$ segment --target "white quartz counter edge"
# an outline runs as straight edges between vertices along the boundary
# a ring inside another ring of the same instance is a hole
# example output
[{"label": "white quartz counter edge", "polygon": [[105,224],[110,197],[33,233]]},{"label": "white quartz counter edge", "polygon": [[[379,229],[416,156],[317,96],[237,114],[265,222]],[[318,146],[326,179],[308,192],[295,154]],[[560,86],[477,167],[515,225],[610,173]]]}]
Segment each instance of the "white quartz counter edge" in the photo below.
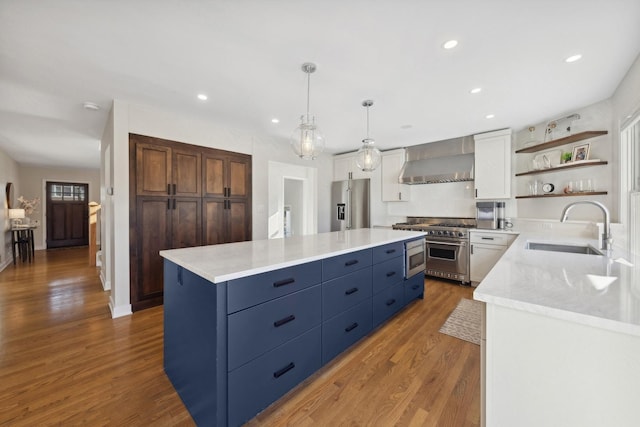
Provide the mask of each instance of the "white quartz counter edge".
[{"label": "white quartz counter edge", "polygon": [[387,244],[425,236],[423,232],[382,229],[357,229],[345,231],[325,233],[287,238],[251,241],[226,244],[166,250],[160,252],[161,256],[214,283],[218,283],[314,261]]},{"label": "white quartz counter edge", "polygon": [[[622,259],[629,260],[628,254],[616,247],[608,256],[583,255],[525,249],[526,242],[531,241],[576,244],[587,244],[598,248],[597,241],[587,239],[562,237],[554,238],[546,237],[542,238],[532,233],[521,233],[490,272],[474,291],[474,299],[488,303],[619,332],[640,336],[640,313],[629,313],[629,307],[640,307],[640,302],[631,290],[634,279],[638,277],[638,268],[618,262]],[[616,277],[615,281],[605,288],[596,288],[589,282],[594,278]]]}]

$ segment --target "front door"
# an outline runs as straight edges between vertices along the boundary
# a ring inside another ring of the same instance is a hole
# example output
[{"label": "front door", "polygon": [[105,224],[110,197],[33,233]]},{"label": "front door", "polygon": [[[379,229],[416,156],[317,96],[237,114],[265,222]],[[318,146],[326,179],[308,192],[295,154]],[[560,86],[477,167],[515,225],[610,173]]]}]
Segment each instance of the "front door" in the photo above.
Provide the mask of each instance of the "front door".
[{"label": "front door", "polygon": [[47,248],[55,248],[88,245],[88,184],[55,182],[46,182]]}]

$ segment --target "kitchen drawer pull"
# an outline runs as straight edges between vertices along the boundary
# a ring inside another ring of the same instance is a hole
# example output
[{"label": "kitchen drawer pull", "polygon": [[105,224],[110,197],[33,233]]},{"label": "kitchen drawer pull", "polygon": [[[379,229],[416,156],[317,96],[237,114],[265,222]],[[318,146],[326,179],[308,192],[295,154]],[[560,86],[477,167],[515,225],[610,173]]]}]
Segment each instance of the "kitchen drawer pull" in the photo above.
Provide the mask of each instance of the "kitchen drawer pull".
[{"label": "kitchen drawer pull", "polygon": [[494,240],[494,238],[492,237],[481,237],[482,240]]},{"label": "kitchen drawer pull", "polygon": [[386,277],[391,277],[395,275],[396,273],[395,271],[391,271],[391,272],[386,273]]},{"label": "kitchen drawer pull", "polygon": [[358,291],[359,289],[356,287],[349,289],[345,291],[345,295],[350,295]]},{"label": "kitchen drawer pull", "polygon": [[170,195],[171,195],[171,184],[167,184],[167,194]]},{"label": "kitchen drawer pull", "polygon": [[290,315],[286,317],[281,319],[274,322],[274,327],[279,327],[294,320],[295,320],[295,315]]},{"label": "kitchen drawer pull", "polygon": [[281,369],[273,373],[274,378],[278,378],[294,368],[295,366],[296,365],[292,362],[291,361],[288,365]]},{"label": "kitchen drawer pull", "polygon": [[345,327],[345,332],[349,332],[353,330],[354,329],[360,325],[356,322],[355,322],[349,326],[346,329]]},{"label": "kitchen drawer pull", "polygon": [[421,285],[415,284],[410,288],[413,290],[417,290],[420,286]]},{"label": "kitchen drawer pull", "polygon": [[396,250],[394,249],[388,249],[390,250],[386,250],[386,254],[391,254],[396,252]]},{"label": "kitchen drawer pull", "polygon": [[345,262],[345,266],[351,266],[357,264],[359,262],[356,258],[356,260],[352,260]]},{"label": "kitchen drawer pull", "polygon": [[279,287],[291,284],[295,282],[295,279],[293,278],[287,278],[289,279],[284,279],[273,283],[273,287]]},{"label": "kitchen drawer pull", "polygon": [[174,183],[173,186],[173,195],[176,195],[177,184]]},{"label": "kitchen drawer pull", "polygon": [[389,306],[393,305],[396,301],[396,299],[392,299],[394,298],[390,299],[386,301],[386,305]]}]

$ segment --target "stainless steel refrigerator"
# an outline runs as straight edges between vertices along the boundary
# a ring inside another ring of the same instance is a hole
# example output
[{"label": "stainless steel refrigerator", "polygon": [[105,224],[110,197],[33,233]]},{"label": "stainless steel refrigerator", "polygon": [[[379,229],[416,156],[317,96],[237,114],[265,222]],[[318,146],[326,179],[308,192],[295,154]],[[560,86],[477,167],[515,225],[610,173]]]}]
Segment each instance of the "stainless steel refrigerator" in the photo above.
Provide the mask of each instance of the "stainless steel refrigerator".
[{"label": "stainless steel refrigerator", "polygon": [[331,195],[332,210],[331,227],[331,231],[338,231],[361,228],[370,228],[370,179],[353,179],[355,180],[337,181],[332,182]]}]

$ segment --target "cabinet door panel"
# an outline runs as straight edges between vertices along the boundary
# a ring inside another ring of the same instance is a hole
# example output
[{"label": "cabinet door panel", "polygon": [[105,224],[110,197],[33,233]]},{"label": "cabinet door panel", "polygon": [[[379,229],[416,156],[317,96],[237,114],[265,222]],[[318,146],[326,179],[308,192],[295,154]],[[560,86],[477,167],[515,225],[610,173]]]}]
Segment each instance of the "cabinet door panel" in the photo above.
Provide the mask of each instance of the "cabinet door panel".
[{"label": "cabinet door panel", "polygon": [[250,204],[244,200],[237,201],[229,198],[229,209],[227,209],[228,221],[228,235],[227,242],[235,242],[251,240],[251,219]]},{"label": "cabinet door panel", "polygon": [[375,328],[402,308],[405,304],[404,291],[404,287],[402,282],[400,282],[379,293],[373,297],[373,327]]},{"label": "cabinet door panel", "polygon": [[249,196],[250,182],[250,175],[249,171],[250,165],[246,160],[236,160],[232,159],[229,163],[229,182],[228,186],[230,189],[230,196],[244,197]]},{"label": "cabinet door panel", "polygon": [[403,282],[404,290],[405,304],[407,304],[413,300],[417,298],[424,298],[424,274],[417,274]]},{"label": "cabinet door panel", "polygon": [[172,165],[171,159],[172,153],[171,148],[159,145],[147,144],[138,142],[136,145],[136,193],[139,195],[149,195],[164,196],[169,194],[168,188],[171,183]]},{"label": "cabinet door panel", "polygon": [[327,363],[345,349],[366,335],[372,328],[372,299],[367,299],[358,305],[323,323],[322,330],[322,357],[323,363]]},{"label": "cabinet door panel", "polygon": [[229,314],[260,304],[267,301],[282,297],[293,292],[297,292],[321,282],[321,261],[316,261],[293,266],[228,281],[228,298],[227,309]]},{"label": "cabinet door panel", "polygon": [[321,327],[316,327],[249,363],[229,373],[228,378],[228,412],[229,416],[228,425],[233,426],[238,426],[243,424],[321,367],[320,349],[321,345]]},{"label": "cabinet door panel", "polygon": [[323,282],[352,272],[369,266],[372,264],[372,249],[367,249],[324,259],[322,261],[322,272]]},{"label": "cabinet door panel", "polygon": [[320,325],[321,319],[321,288],[319,284],[315,286],[235,313],[228,317],[228,370],[231,371],[237,368],[270,350],[275,348],[314,327]]},{"label": "cabinet door panel", "polygon": [[226,242],[225,235],[226,235],[225,216],[225,201],[222,199],[203,199],[203,218],[204,240],[203,244],[208,245],[218,244]]},{"label": "cabinet door panel", "polygon": [[201,223],[201,198],[175,198],[175,203],[172,199],[172,248],[178,248],[191,247],[201,245],[202,240]]},{"label": "cabinet door panel", "polygon": [[404,277],[404,257],[396,257],[396,258],[380,263],[373,265],[373,293],[375,294],[390,286],[403,281]]},{"label": "cabinet door panel", "polygon": [[204,189],[204,196],[214,196],[223,197],[225,194],[224,160],[220,158],[205,155],[203,162],[204,162],[204,177],[203,181]]},{"label": "cabinet door panel", "polygon": [[323,283],[322,296],[323,316],[323,320],[329,319],[366,299],[370,299],[372,294],[372,268],[365,268],[346,275]]},{"label": "cabinet door panel", "polygon": [[175,184],[175,190],[172,194],[180,196],[201,196],[201,157],[200,153],[174,150],[173,161],[173,184]]},{"label": "cabinet door panel", "polygon": [[158,251],[170,248],[171,224],[170,216],[171,210],[168,209],[168,198],[150,197],[138,197],[136,209],[138,227],[137,234],[137,253],[138,267],[136,276],[131,278],[136,280],[133,287],[132,303],[140,302],[150,298],[161,296],[163,289],[163,260]]}]

